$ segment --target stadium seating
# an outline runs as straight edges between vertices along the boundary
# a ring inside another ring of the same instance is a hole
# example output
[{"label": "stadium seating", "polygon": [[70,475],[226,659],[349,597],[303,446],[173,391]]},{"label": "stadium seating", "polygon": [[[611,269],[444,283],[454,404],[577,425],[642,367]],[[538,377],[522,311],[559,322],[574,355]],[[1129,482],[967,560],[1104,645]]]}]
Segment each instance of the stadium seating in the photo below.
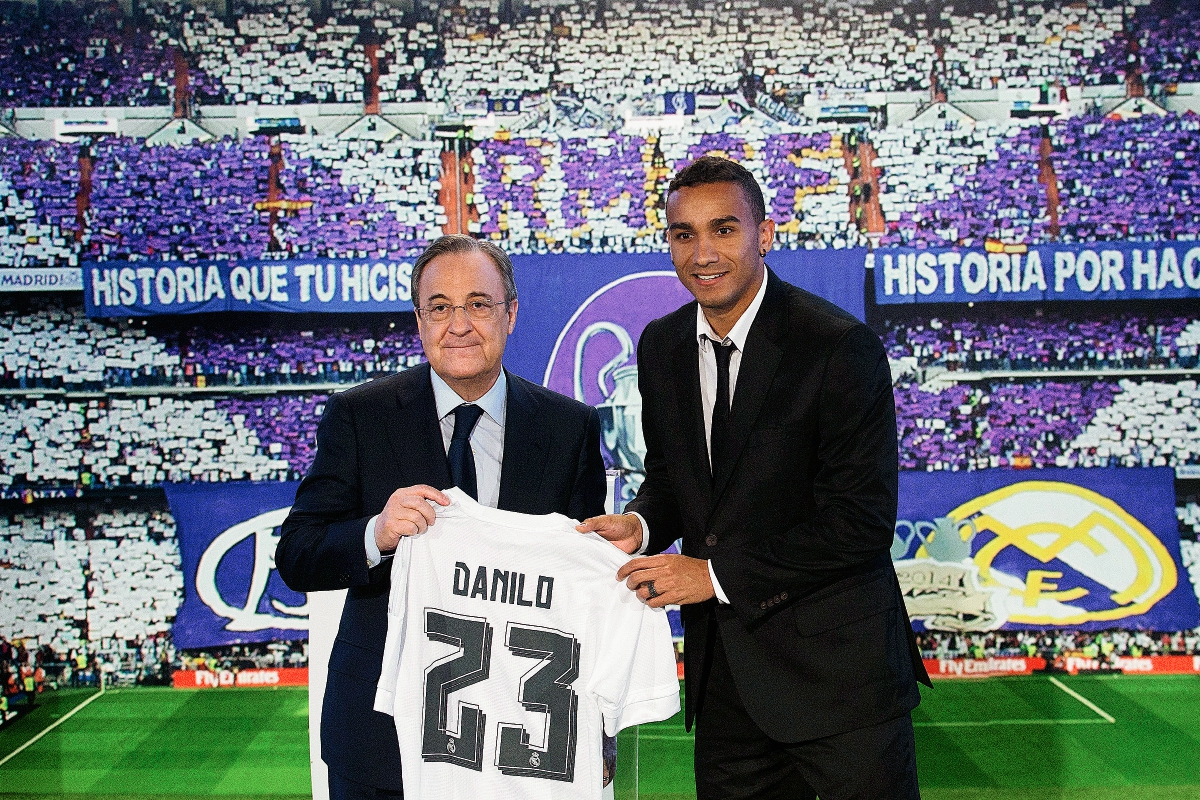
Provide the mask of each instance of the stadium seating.
[{"label": "stadium seating", "polygon": [[957,384],[940,391],[926,391],[914,383],[895,387],[901,469],[927,471],[948,470],[952,471],[1017,466],[1068,466],[1065,462],[1084,458],[1074,450],[1076,440],[1099,410],[1112,404],[1119,387],[1104,382],[1062,383],[1047,381],[1033,381],[1018,383]]},{"label": "stadium seating", "polygon": [[13,639],[30,637],[63,653],[79,645],[88,612],[84,573],[88,555],[83,529],[76,526],[76,514],[66,511],[46,513],[29,513],[0,517],[0,596],[5,600],[0,605],[0,638]]},{"label": "stadium seating", "polygon": [[1192,547],[1198,547],[1195,543],[1200,537],[1200,504],[1193,498],[1188,498],[1186,502],[1176,508],[1177,516],[1180,523],[1181,536],[1192,542]]},{"label": "stadium seating", "polygon": [[19,513],[0,518],[0,593],[6,601],[0,605],[0,638],[34,640],[62,654],[91,642],[107,639],[133,640],[168,632],[183,591],[173,519],[162,511],[127,510],[102,511],[85,519],[73,512]]},{"label": "stadium seating", "polygon": [[1139,41],[1144,73],[1157,85],[1197,79],[1200,70],[1192,27],[1194,1],[1138,8],[1125,32],[1120,7],[1053,7],[1017,1],[987,12],[911,3],[882,9],[854,4],[798,10],[753,0],[609,4],[599,12],[588,4],[540,0],[500,13],[500,4],[471,2],[442,7],[430,17],[372,0],[336,0],[325,19],[300,0],[257,0],[239,5],[236,18],[222,18],[200,3],[158,0],[146,4],[136,25],[100,3],[61,3],[43,20],[14,2],[0,16],[0,103],[7,105],[166,105],[172,100],[175,48],[189,54],[192,91],[199,104],[363,102],[368,44],[377,44],[383,66],[379,82],[381,101],[447,100],[454,104],[483,96],[512,97],[552,91],[610,106],[628,102],[647,110],[662,105],[665,94],[680,91],[722,94],[753,87],[801,94],[834,90],[901,91],[929,89],[934,73],[944,87],[963,89],[1038,87],[1048,92],[1070,83],[1118,83],[1126,74],[1129,36]]},{"label": "stadium seating", "polygon": [[0,310],[0,389],[63,389],[73,391],[155,386],[252,386],[323,383],[358,383],[382,373],[398,371],[423,361],[414,324],[377,323],[369,327],[312,326],[309,330],[239,326],[156,325],[152,334],[142,325],[117,319],[104,324],[85,318],[81,307],[58,300],[38,300],[30,308]]},{"label": "stadium seating", "polygon": [[[889,227],[882,244],[924,246],[981,246],[986,238],[1041,244],[1051,239],[1046,188],[1039,183],[1039,148],[1043,132],[1038,127],[1013,123],[946,124],[940,127],[920,127],[910,124],[870,134],[879,156],[874,165],[882,168],[880,201]],[[1059,187],[1061,241],[1193,239],[1200,234],[1200,214],[1191,200],[1200,190],[1200,118],[1191,113],[1123,120],[1077,117],[1051,125],[1048,132],[1056,150],[1051,157]]]},{"label": "stadium seating", "polygon": [[[27,106],[120,106],[169,105],[172,97],[174,58],[153,30],[138,26],[122,16],[118,5],[97,2],[33,5],[11,1],[0,6],[0,107]],[[203,72],[192,76],[199,86],[205,85]],[[48,12],[39,19],[36,9],[43,8]]]},{"label": "stadium seating", "polygon": [[1109,466],[1175,466],[1200,462],[1200,392],[1194,379],[1174,383],[1122,380],[1110,406],[1099,408],[1085,430],[1071,444],[1071,450],[1057,459],[1060,466],[1102,467]]},{"label": "stadium seating", "polygon": [[425,100],[420,75],[437,64],[442,43],[430,22],[412,19],[397,5],[379,2],[333,2],[329,20],[315,20],[310,4],[298,1],[257,0],[239,5],[239,17],[231,21],[222,19],[200,4],[165,3],[153,13],[160,29],[175,32],[182,47],[198,56],[199,70],[212,77],[213,90],[207,95],[197,93],[201,103],[251,103],[274,104],[326,103],[364,103],[364,75],[370,71],[364,44],[378,44],[382,66],[379,84],[381,102]]},{"label": "stadium seating", "polygon": [[1143,369],[1153,367],[1192,368],[1197,366],[1197,345],[1200,338],[1200,319],[1167,315],[1144,317],[1133,314],[1098,313],[1085,318],[1054,312],[1014,316],[1001,311],[983,311],[961,319],[908,319],[888,322],[884,340],[891,359],[915,358],[921,368],[933,366],[969,370]]},{"label": "stadium seating", "polygon": [[155,484],[164,481],[281,480],[297,476],[287,462],[264,454],[254,431],[236,423],[216,407],[216,400],[188,400],[156,396],[151,398],[72,401],[9,399],[0,406],[0,486],[51,485],[115,486]]},{"label": "stadium seating", "polygon": [[0,264],[18,267],[76,266],[78,262],[74,233],[76,229],[74,196],[78,182],[77,157],[71,149],[46,142],[33,142],[13,137],[0,139]]},{"label": "stadium seating", "polygon": [[178,350],[171,354],[160,340],[147,336],[143,327],[118,324],[108,326],[85,319],[80,307],[57,301],[44,301],[36,304],[35,310],[22,312],[11,309],[0,312],[0,389],[40,389],[96,390],[109,386],[131,386],[136,378],[138,383],[174,384],[180,374]]},{"label": "stadium seating", "polygon": [[1144,79],[1151,86],[1163,86],[1200,80],[1200,40],[1195,23],[1200,7],[1194,0],[1175,0],[1169,3],[1157,2],[1138,3],[1127,24],[1113,26],[1114,35],[1105,48],[1094,52],[1085,59],[1086,81],[1092,84],[1116,84],[1124,81],[1129,71],[1131,44],[1136,44],[1136,57]]},{"label": "stadium seating", "polygon": [[183,596],[183,580],[174,521],[167,512],[118,509],[98,512],[91,520],[93,538],[87,540],[87,573],[88,640],[95,641],[110,639],[131,641],[168,633]]},{"label": "stadium seating", "polygon": [[511,137],[503,133],[479,143],[472,153],[475,170],[474,205],[479,214],[480,232],[501,243],[508,252],[648,252],[666,249],[662,204],[668,177],[683,165],[705,154],[719,154],[742,162],[760,180],[769,209],[778,224],[777,240],[782,248],[843,247],[863,243],[846,210],[848,177],[843,160],[842,137],[832,126],[812,126],[809,133],[772,134],[753,119],[712,132],[700,128],[643,137],[618,135]]},{"label": "stadium seating", "polygon": [[95,167],[84,235],[76,238],[79,145],[0,138],[0,255],[17,265],[42,266],[76,264],[78,253],[91,260],[260,258],[271,255],[344,257],[413,256],[438,234],[438,151],[414,147],[410,144],[345,141],[323,136],[283,136],[282,199],[298,201],[298,207],[280,214],[273,229],[269,212],[256,210],[254,203],[266,200],[271,147],[264,139],[226,140],[201,145],[149,147],[133,138],[103,139],[89,150]]}]

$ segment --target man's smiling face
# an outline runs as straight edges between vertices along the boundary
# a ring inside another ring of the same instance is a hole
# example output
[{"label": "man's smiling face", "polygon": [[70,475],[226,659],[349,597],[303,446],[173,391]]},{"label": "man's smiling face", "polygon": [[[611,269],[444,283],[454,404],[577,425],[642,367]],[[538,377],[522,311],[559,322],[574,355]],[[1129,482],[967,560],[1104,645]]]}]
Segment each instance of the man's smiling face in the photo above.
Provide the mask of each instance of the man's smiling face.
[{"label": "man's smiling face", "polygon": [[752,301],[763,278],[765,269],[762,253],[770,249],[774,236],[774,223],[770,220],[759,221],[751,203],[739,185],[731,181],[680,188],[671,193],[667,201],[668,238],[672,260],[679,279],[699,303],[716,332],[723,334],[728,331]]},{"label": "man's smiling face", "polygon": [[[465,400],[475,400],[489,389],[499,375],[507,337],[514,329],[518,305],[515,299],[506,306],[496,306],[490,319],[480,320],[471,319],[463,308],[454,308],[448,321],[438,323],[418,316],[418,330],[425,354],[432,368]],[[480,251],[440,255],[429,262],[421,276],[419,301],[424,308],[434,304],[465,306],[473,301],[502,302],[505,298],[505,286],[498,269],[488,256]]]}]

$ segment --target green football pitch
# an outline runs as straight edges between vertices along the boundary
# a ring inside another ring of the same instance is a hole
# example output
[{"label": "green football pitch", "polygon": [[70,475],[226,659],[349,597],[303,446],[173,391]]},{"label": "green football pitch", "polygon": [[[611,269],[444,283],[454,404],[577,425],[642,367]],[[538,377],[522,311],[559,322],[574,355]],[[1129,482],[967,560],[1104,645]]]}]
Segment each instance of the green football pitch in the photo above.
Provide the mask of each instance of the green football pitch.
[{"label": "green football pitch", "polygon": [[[938,681],[914,716],[923,796],[932,800],[1176,800],[1200,798],[1200,678],[1193,676],[1036,677]],[[169,689],[116,689],[99,696],[87,689],[49,693],[33,713],[0,730],[0,798],[173,798],[213,796],[224,798],[298,798],[309,794],[307,691],[298,689],[177,690]],[[622,733],[618,799],[679,800],[692,797],[691,742],[678,719]]]}]

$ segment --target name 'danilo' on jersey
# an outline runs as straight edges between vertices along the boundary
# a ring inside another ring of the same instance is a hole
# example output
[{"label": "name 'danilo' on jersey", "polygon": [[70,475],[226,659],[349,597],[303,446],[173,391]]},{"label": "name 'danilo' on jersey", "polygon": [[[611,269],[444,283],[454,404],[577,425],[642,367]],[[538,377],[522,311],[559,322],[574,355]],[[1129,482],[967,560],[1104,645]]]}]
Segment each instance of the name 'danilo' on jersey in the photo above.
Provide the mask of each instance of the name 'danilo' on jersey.
[{"label": "name 'danilo' on jersey", "polygon": [[526,574],[492,569],[490,585],[488,579],[489,569],[482,565],[478,566],[472,582],[470,567],[462,562],[456,562],[454,574],[452,591],[456,595],[524,606],[534,606],[545,609],[551,609],[554,581],[554,577],[538,576],[535,597],[531,600],[525,597]]}]

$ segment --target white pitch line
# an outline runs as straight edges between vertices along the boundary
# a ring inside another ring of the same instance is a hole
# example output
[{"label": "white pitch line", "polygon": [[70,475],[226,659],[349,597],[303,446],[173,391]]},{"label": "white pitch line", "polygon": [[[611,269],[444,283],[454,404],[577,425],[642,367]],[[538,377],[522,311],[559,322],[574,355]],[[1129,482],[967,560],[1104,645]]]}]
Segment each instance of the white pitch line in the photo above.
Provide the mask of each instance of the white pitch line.
[{"label": "white pitch line", "polygon": [[51,731],[105,693],[105,689],[102,682],[99,692],[90,696],[35,736],[0,760],[0,766],[2,766],[29,747],[34,744]]},{"label": "white pitch line", "polygon": [[1109,723],[1115,723],[1116,719],[1097,705],[1069,687],[1054,677],[1050,677],[1049,681],[1054,685],[1086,706]]}]

